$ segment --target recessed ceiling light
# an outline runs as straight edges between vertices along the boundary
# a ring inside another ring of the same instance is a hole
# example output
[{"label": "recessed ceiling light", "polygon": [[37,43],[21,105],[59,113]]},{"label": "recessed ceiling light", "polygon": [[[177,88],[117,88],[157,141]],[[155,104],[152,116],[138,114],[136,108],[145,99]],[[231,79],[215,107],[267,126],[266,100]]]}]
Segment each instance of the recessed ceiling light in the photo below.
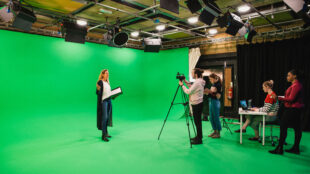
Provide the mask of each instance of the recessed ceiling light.
[{"label": "recessed ceiling light", "polygon": [[156,29],[159,31],[161,31],[165,30],[165,25],[159,25],[157,27],[156,25]]},{"label": "recessed ceiling light", "polygon": [[247,12],[251,9],[251,7],[245,4],[246,5],[242,5],[237,8],[238,12],[242,13]]},{"label": "recessed ceiling light", "polygon": [[133,31],[135,32],[131,32],[131,36],[134,37],[138,37],[139,36],[139,32],[137,31]]},{"label": "recessed ceiling light", "polygon": [[87,25],[87,21],[85,20],[77,20],[76,23],[81,26],[86,26]]},{"label": "recessed ceiling light", "polygon": [[209,31],[208,31],[210,35],[214,35],[218,32],[217,29],[209,29]]},{"label": "recessed ceiling light", "polygon": [[192,17],[188,18],[188,22],[191,24],[194,24],[198,22],[198,17],[196,16],[194,17]]}]

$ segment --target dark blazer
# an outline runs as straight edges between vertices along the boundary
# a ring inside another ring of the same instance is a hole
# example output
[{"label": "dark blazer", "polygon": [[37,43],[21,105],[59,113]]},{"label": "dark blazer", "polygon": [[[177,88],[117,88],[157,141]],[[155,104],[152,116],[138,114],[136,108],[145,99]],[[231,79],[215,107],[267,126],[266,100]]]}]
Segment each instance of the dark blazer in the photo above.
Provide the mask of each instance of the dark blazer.
[{"label": "dark blazer", "polygon": [[[102,130],[102,111],[103,113],[102,102],[103,87],[103,83],[101,80],[96,83],[100,86],[100,91],[99,89],[98,91],[96,87],[97,100],[97,128],[100,130]],[[108,126],[112,127],[112,111],[111,109],[111,114],[109,116]]]}]

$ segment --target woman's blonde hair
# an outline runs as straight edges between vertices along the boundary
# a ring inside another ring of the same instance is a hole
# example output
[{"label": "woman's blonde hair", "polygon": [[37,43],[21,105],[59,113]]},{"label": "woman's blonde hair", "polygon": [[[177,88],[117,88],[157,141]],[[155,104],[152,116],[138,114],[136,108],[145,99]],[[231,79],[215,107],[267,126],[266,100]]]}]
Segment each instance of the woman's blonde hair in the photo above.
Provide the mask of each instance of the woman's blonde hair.
[{"label": "woman's blonde hair", "polygon": [[[107,69],[103,69],[100,73],[98,79],[98,81],[102,80],[103,78],[104,73],[109,70]],[[107,79],[108,84],[109,83],[109,79]]]},{"label": "woman's blonde hair", "polygon": [[263,84],[263,86],[264,86],[268,87],[272,89],[273,87],[274,81],[272,80],[267,80],[269,81],[265,81]]}]

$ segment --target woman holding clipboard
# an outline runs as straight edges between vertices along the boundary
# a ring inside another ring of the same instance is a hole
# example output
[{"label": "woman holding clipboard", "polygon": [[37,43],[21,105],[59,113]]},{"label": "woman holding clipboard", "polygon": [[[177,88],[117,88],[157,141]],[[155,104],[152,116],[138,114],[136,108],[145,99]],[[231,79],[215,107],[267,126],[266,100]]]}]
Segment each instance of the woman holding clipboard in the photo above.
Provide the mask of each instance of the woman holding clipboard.
[{"label": "woman holding clipboard", "polygon": [[111,89],[109,81],[109,72],[107,69],[103,69],[105,70],[102,70],[99,76],[99,78],[96,85],[97,103],[97,128],[102,131],[102,140],[106,142],[108,142],[111,137],[108,133],[107,127],[112,125],[112,106],[110,94],[111,94]]}]

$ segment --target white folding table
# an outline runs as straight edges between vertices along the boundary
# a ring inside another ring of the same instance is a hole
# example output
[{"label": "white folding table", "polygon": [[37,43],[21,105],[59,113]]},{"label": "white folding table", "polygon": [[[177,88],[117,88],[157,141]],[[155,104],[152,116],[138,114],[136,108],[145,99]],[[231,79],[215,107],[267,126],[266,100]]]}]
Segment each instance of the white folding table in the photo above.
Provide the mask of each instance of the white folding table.
[{"label": "white folding table", "polygon": [[262,145],[265,145],[265,122],[267,114],[266,112],[249,111],[243,110],[241,109],[243,108],[239,108],[240,122],[240,144],[242,144],[242,129],[243,119],[242,121],[243,115],[244,115],[262,116],[263,118],[263,133],[262,138],[263,136],[262,140],[263,139],[262,141]]}]

